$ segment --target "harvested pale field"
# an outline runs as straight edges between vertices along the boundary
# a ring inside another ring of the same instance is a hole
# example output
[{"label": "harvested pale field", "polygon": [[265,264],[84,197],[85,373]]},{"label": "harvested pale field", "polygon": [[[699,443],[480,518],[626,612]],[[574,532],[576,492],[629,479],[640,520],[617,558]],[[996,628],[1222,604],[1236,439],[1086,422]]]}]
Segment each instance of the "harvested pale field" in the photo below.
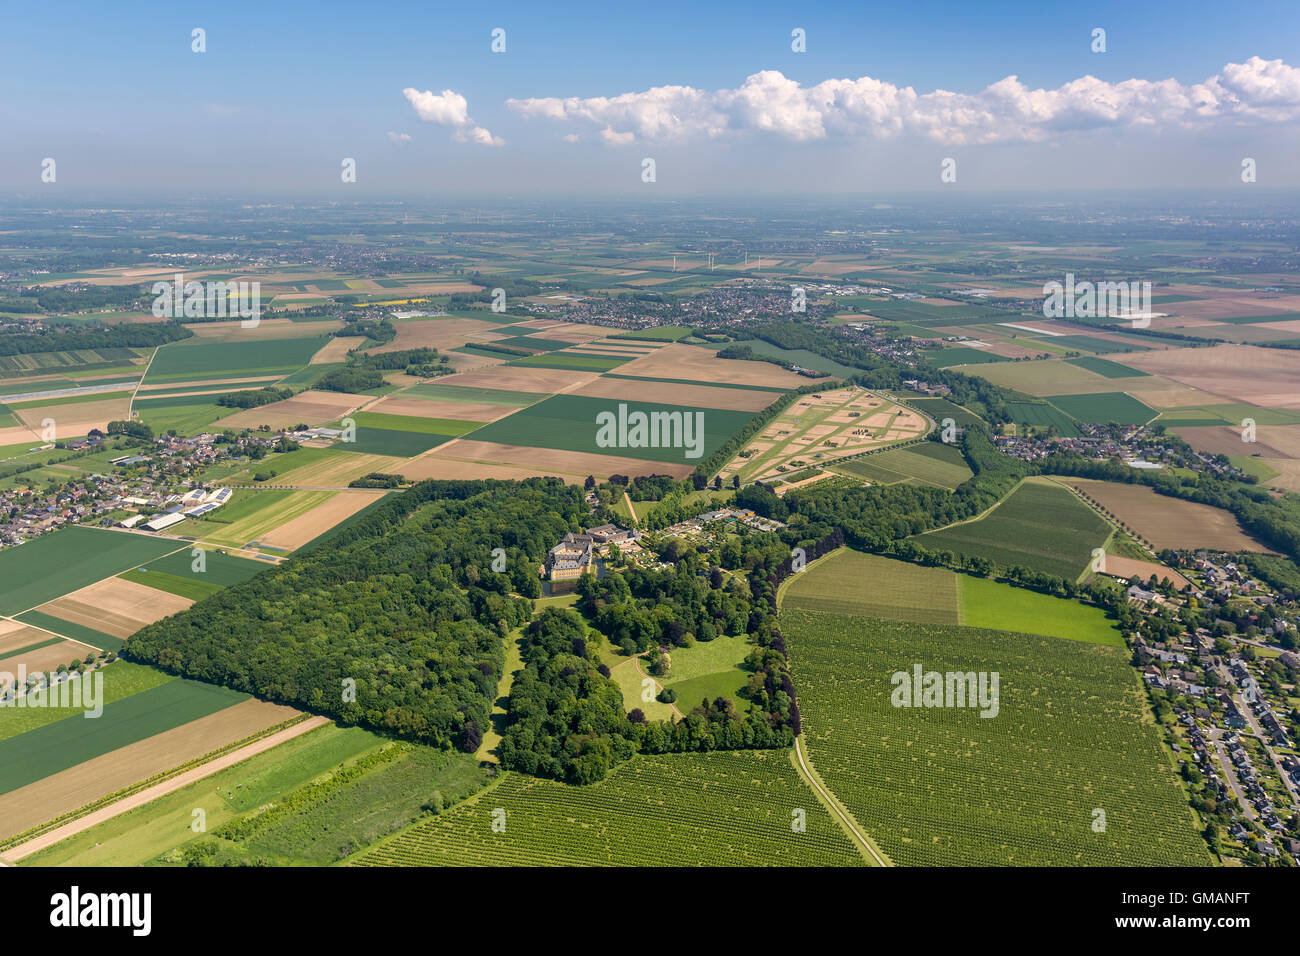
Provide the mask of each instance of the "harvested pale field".
[{"label": "harvested pale field", "polygon": [[1154,574],[1158,581],[1168,578],[1173,585],[1180,590],[1189,585],[1189,581],[1175,570],[1161,564],[1107,554],[1104,558],[1104,574],[1127,580],[1135,575],[1145,582]]},{"label": "harvested pale field", "polygon": [[297,394],[293,398],[242,411],[220,419],[211,426],[212,430],[255,428],[265,423],[273,430],[290,428],[297,424],[318,425],[333,421],[354,411],[363,404],[372,400],[370,396],[362,396],[333,392],[308,390]]},{"label": "harvested pale field", "polygon": [[260,738],[246,745],[115,802],[44,833],[1,854],[0,860],[15,862],[58,843],[90,828],[197,782],[311,731],[330,723],[329,718],[313,716],[275,733]]},{"label": "harvested pale field", "polygon": [[279,486],[317,488],[336,488],[345,486],[353,480],[372,472],[394,473],[404,460],[400,457],[371,454],[341,452],[336,456],[295,468],[275,477],[271,483]]},{"label": "harvested pale field", "polygon": [[[530,475],[591,476],[606,478],[611,474],[639,475],[666,474],[682,479],[694,471],[694,464],[670,463],[609,455],[523,446],[517,446],[466,439],[454,439],[412,463],[413,468],[430,457],[449,458],[528,469]],[[408,472],[407,477],[415,477],[414,472]]]},{"label": "harvested pale field", "polygon": [[493,367],[504,364],[510,359],[504,355],[496,355],[492,356],[453,352],[449,352],[445,355],[458,372]]},{"label": "harvested pale field", "polygon": [[1300,409],[1300,351],[1263,348],[1245,345],[1220,345],[1206,348],[1180,348],[1125,356],[1125,364],[1229,399],[1267,407]]},{"label": "harvested pale field", "polygon": [[22,648],[51,639],[55,636],[49,632],[34,626],[10,619],[0,619],[0,658]]},{"label": "harvested pale field", "polygon": [[301,547],[383,496],[388,493],[382,490],[356,489],[339,492],[306,513],[289,521],[258,539],[258,545],[291,550]]},{"label": "harvested pale field", "polygon": [[579,323],[571,323],[564,322],[537,327],[537,337],[575,343],[585,343],[609,335],[609,328]]},{"label": "harvested pale field", "polygon": [[13,445],[18,445],[26,443],[32,443],[32,448],[44,443],[37,432],[30,428],[20,425],[0,429],[0,446]]},{"label": "harvested pale field", "polygon": [[128,419],[131,400],[129,394],[120,398],[40,406],[15,410],[14,414],[25,424],[39,432],[43,430],[42,422],[47,419],[53,419],[56,440],[85,435],[91,428],[106,429],[108,421]]},{"label": "harvested pale field", "polygon": [[651,355],[636,359],[620,367],[617,373],[624,375],[692,380],[705,384],[713,382],[763,386],[782,389],[791,389],[810,384],[815,381],[767,362],[717,358],[713,350],[674,343],[663,346]]},{"label": "harvested pale field", "polygon": [[397,336],[393,341],[370,350],[372,354],[424,347],[447,351],[461,346],[476,340],[488,340],[501,334],[499,326],[487,321],[454,317],[413,319],[396,322]]},{"label": "harvested pale field", "polygon": [[367,408],[367,412],[402,415],[420,418],[439,418],[470,421],[489,422],[510,414],[523,406],[506,406],[469,403],[393,395],[385,398]]},{"label": "harvested pale field", "polygon": [[536,366],[509,366],[454,374],[436,379],[437,384],[533,393],[544,395],[570,392],[600,376],[597,372],[545,368]]},{"label": "harvested pale field", "polygon": [[[1257,428],[1255,443],[1243,442],[1242,429],[1238,426],[1175,428],[1174,432],[1196,450],[1213,454],[1250,456],[1256,454],[1268,458],[1295,458],[1297,446],[1300,442],[1300,430],[1295,426],[1261,426]],[[1283,445],[1290,446],[1288,451]],[[1274,441],[1274,436],[1281,441]]]},{"label": "harvested pale field", "polygon": [[707,408],[753,411],[762,410],[782,396],[783,392],[710,387],[703,385],[686,385],[658,382],[639,382],[626,379],[614,379],[601,377],[575,390],[572,394],[630,401],[661,402],[667,404]]},{"label": "harvested pale field", "polygon": [[1166,409],[1192,407],[1215,403],[1215,397],[1190,386],[1167,380],[1154,375],[1146,378],[1114,380],[1126,383],[1124,391],[1133,397],[1156,409]]},{"label": "harvested pale field", "polygon": [[1279,474],[1261,483],[1271,487],[1288,492],[1300,492],[1300,460],[1292,459],[1260,459],[1263,463]]},{"label": "harvested pale field", "polygon": [[114,577],[93,584],[41,606],[37,610],[63,620],[82,625],[112,636],[125,639],[146,625],[184,610],[194,604],[192,600],[130,581]]},{"label": "harvested pale field", "polygon": [[1250,316],[1279,315],[1300,313],[1300,295],[1256,294],[1234,290],[1222,290],[1203,288],[1191,293],[1202,297],[1198,300],[1169,304],[1168,308],[1177,312],[1180,316],[1205,319],[1217,319]]},{"label": "harvested pale field", "polygon": [[1063,482],[1098,502],[1119,520],[1134,529],[1156,548],[1187,549],[1209,548],[1218,550],[1268,552],[1266,548],[1245,533],[1232,513],[1206,505],[1157,494],[1148,486],[1081,479],[1070,479]]},{"label": "harvested pale field", "polygon": [[299,712],[292,708],[256,700],[247,700],[225,709],[129,745],[0,796],[0,838],[7,838],[75,810],[103,797],[243,739],[294,717]]},{"label": "harvested pale field", "polygon": [[315,365],[345,361],[349,351],[362,345],[367,340],[363,335],[354,337],[336,337],[331,340],[311,357],[309,364]]},{"label": "harvested pale field", "polygon": [[198,339],[208,342],[251,342],[297,338],[314,338],[334,331],[342,327],[343,323],[339,320],[327,320],[308,322],[295,322],[289,319],[260,319],[255,327],[245,328],[240,321],[201,323],[188,325]]},{"label": "harvested pale field", "polygon": [[404,476],[412,480],[441,479],[452,480],[463,479],[467,480],[488,479],[516,480],[540,476],[555,476],[570,484],[580,484],[587,475],[554,471],[543,473],[540,469],[439,457],[432,454],[426,454],[407,463],[401,470]]},{"label": "harvested pale field", "polygon": [[[98,650],[93,650],[84,644],[66,639],[56,643],[0,659],[0,686],[6,686],[11,682],[4,674],[15,675],[21,665],[29,676],[39,672],[56,671],[60,665],[68,665],[75,661],[83,660],[88,653],[98,654]],[[45,639],[50,639],[50,635],[41,633]]]}]

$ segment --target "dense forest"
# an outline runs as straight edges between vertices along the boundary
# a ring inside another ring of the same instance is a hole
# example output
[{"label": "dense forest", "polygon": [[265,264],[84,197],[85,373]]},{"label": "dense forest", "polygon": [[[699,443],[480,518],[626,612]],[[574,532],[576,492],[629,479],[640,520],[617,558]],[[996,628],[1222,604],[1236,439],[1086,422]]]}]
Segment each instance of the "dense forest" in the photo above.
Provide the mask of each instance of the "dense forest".
[{"label": "dense forest", "polygon": [[[123,656],[192,678],[209,681],[411,739],[475,750],[485,728],[504,660],[503,635],[531,618],[531,601],[510,595],[527,578],[536,581],[536,567],[548,548],[586,514],[579,491],[550,478],[521,481],[428,481],[385,501],[368,516],[315,548],[138,632],[128,640]],[[503,574],[492,571],[494,548],[504,549],[507,565]]]},{"label": "dense forest", "polygon": [[192,337],[194,332],[175,321],[160,323],[126,323],[113,325],[87,324],[54,326],[39,332],[0,332],[0,355],[12,355],[65,350],[116,348],[150,348]]},{"label": "dense forest", "polygon": [[276,387],[272,386],[258,389],[251,389],[221,394],[216,399],[217,405],[247,409],[258,407],[291,398],[294,394],[292,389],[285,387]]}]

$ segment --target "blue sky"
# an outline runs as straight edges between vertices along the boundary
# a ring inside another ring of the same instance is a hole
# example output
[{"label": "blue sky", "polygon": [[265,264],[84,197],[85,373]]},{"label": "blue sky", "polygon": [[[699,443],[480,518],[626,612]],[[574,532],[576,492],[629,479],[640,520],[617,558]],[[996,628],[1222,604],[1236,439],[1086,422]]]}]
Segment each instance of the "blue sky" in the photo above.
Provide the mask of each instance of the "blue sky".
[{"label": "blue sky", "polygon": [[[1300,186],[1295,158],[1300,85],[1300,3],[1088,3],[733,4],[730,11],[701,4],[429,4],[256,3],[178,4],[52,2],[8,7],[0,53],[0,189],[36,188],[41,158],[57,159],[59,188],[231,192],[327,191],[336,187],[341,157],[357,159],[356,192],[475,194],[642,191],[641,159],[655,157],[661,193],[688,193],[936,188],[941,158],[957,158],[960,188],[1065,188],[1230,185],[1242,156],[1258,158],[1261,185]],[[1126,81],[1168,80],[1176,88],[1142,92],[1114,118],[1097,121],[1090,102],[1107,102]],[[865,78],[885,85],[840,90],[837,104],[824,110],[810,90],[827,81]],[[1214,116],[1195,116],[1178,99],[1216,76]],[[551,99],[636,96],[626,112],[593,101],[558,119]],[[1055,93],[1046,116],[1026,122],[1021,107],[1040,89]],[[404,89],[438,97],[422,120]],[[988,98],[987,88],[1013,74],[1023,87]],[[1097,87],[1065,94],[1062,88],[1084,76],[1097,77]],[[490,30],[506,29],[506,53],[490,52]],[[790,51],[793,27],[807,30],[807,53]],[[206,30],[207,53],[190,52],[193,27]],[[1093,27],[1106,29],[1106,53],[1089,50]],[[649,95],[663,86],[691,87],[690,97]],[[936,89],[967,98],[953,105],[931,101]],[[896,89],[916,91],[919,104],[897,103]],[[648,116],[668,117],[669,125],[651,130]]]}]

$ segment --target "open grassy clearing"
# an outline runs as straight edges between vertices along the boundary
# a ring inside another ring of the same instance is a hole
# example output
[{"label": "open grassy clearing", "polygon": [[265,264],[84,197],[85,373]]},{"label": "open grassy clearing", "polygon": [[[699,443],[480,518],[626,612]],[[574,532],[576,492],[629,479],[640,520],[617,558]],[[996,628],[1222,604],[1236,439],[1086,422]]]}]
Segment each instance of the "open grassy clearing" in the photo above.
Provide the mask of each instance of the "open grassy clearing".
[{"label": "open grassy clearing", "polygon": [[230,503],[209,515],[220,515],[223,520],[219,522],[208,517],[192,520],[188,530],[203,542],[210,545],[240,547],[251,542],[320,505],[337,493],[329,491],[245,490],[236,489]]}]

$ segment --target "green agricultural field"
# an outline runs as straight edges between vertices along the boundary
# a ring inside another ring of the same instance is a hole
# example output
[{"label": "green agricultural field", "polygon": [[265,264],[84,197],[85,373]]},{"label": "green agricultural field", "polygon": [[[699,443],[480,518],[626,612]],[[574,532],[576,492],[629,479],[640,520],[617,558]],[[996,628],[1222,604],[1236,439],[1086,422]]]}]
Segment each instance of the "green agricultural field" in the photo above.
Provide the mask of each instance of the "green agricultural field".
[{"label": "green agricultural field", "polygon": [[192,339],[159,347],[145,377],[146,384],[244,377],[275,372],[286,375],[307,365],[313,355],[329,341],[328,337],[273,339],[250,338],[249,342],[198,342]]},{"label": "green agricultural field", "polygon": [[5,582],[0,597],[0,614],[11,615],[33,608],[66,594],[178,549],[176,542],[126,533],[72,526],[40,536],[21,545],[0,551],[0,581]]},{"label": "green agricultural field", "polygon": [[924,398],[908,398],[906,403],[913,406],[932,417],[936,422],[941,423],[944,418],[952,418],[958,427],[965,427],[978,424],[983,420],[967,409],[943,398],[931,397]]},{"label": "green agricultural field", "polygon": [[588,355],[579,353],[553,352],[540,354],[512,361],[508,364],[513,365],[596,372],[606,371],[619,367],[634,357],[620,358]]},{"label": "green agricultural field", "polygon": [[1115,379],[1137,377],[1150,377],[1149,373],[1132,368],[1113,361],[1093,356],[1066,359],[1068,363],[1085,369],[1108,378]]},{"label": "green agricultural field", "polygon": [[[175,677],[153,668],[122,660],[118,660],[104,666],[100,672],[103,676],[103,697],[106,705],[175,680]],[[20,736],[41,727],[69,718],[67,711],[57,708],[42,707],[38,708],[6,708],[0,711],[0,741]],[[78,712],[75,719],[86,720]]]},{"label": "green agricultural field", "polygon": [[1044,402],[1013,402],[1006,402],[1007,410],[1016,424],[1038,428],[1048,428],[1055,427],[1061,437],[1078,437],[1081,433],[1072,418],[1051,404]]},{"label": "green agricultural field", "polygon": [[1072,350],[1087,351],[1103,355],[1127,352],[1148,351],[1149,347],[1136,341],[1120,343],[1084,335],[1066,335],[1053,337],[1049,340],[1054,344]]},{"label": "green agricultural field", "polygon": [[1122,392],[1050,396],[1048,400],[1067,415],[1082,422],[1104,424],[1112,422],[1120,424],[1145,424],[1154,418],[1158,413],[1140,401]]},{"label": "green agricultural field", "polygon": [[960,623],[966,626],[1007,631],[1124,647],[1122,635],[1101,609],[1070,600],[1040,593],[965,574],[956,575],[960,602]]},{"label": "green agricultural field", "polygon": [[230,555],[218,550],[205,550],[200,570],[196,570],[196,557],[188,547],[180,551],[150,562],[128,573],[136,576],[135,581],[166,590],[170,589],[148,580],[154,574],[212,586],[219,589],[243,582],[266,569],[266,565],[256,560]]},{"label": "green agricultural field", "polygon": [[893,484],[902,481],[911,481],[953,489],[973,476],[957,447],[933,442],[922,442],[905,448],[888,450],[833,464],[828,468],[833,472],[862,478],[880,484]]},{"label": "green agricultural field", "polygon": [[[497,421],[489,423],[473,433],[473,439],[506,444],[615,455],[653,461],[683,461],[702,460],[710,455],[753,417],[751,412],[635,402],[621,402],[612,399],[564,394],[554,396]],[[700,459],[686,459],[684,448],[667,448],[597,447],[597,415],[606,412],[618,414],[619,405],[626,405],[629,412],[680,412],[684,415],[702,411],[704,424],[703,450]]]},{"label": "green agricultural field", "polygon": [[[1090,865],[1210,865],[1211,858],[1152,724],[1141,719],[1147,710],[1143,690],[1123,648],[947,625],[892,622],[788,609],[780,617],[799,694],[809,758],[827,786],[890,857],[899,865],[1073,866]],[[982,718],[980,708],[894,706],[894,673],[912,674],[917,663],[926,671],[998,674],[997,714]],[[1096,807],[1106,811],[1106,831],[1092,830]]]},{"label": "green agricultural field", "polygon": [[[849,839],[798,776],[786,751],[640,756],[618,767],[602,782],[581,788],[511,772],[482,797],[409,828],[354,860],[358,865],[559,866],[859,866],[864,862]],[[806,811],[806,832],[792,833],[791,822],[794,809]],[[505,832],[493,832],[493,810],[505,810]]]},{"label": "green agricultural field", "polygon": [[1018,565],[1074,581],[1088,565],[1093,548],[1103,547],[1112,527],[1070,491],[1041,479],[1028,479],[984,517],[923,534],[910,539],[930,550],[946,550],[971,557],[984,557],[1001,566]]},{"label": "green agricultural field", "polygon": [[926,361],[937,368],[946,368],[974,364],[997,363],[1004,361],[1003,357],[996,354],[967,347],[955,346],[927,350],[924,354]]},{"label": "green agricultural field", "polygon": [[777,358],[789,364],[835,376],[846,378],[861,373],[862,369],[848,366],[815,352],[802,349],[785,349],[764,340],[745,340],[735,344],[750,348],[757,355]]},{"label": "green agricultural field", "polygon": [[804,571],[792,576],[781,588],[782,607],[922,622],[956,624],[959,619],[959,600],[955,573],[944,568],[929,568],[898,560],[845,549],[840,549],[814,563]]},{"label": "green agricultural field", "polygon": [[378,750],[385,739],[359,728],[342,728],[330,723],[198,782],[90,828],[22,861],[26,866],[138,866],[152,862],[165,853],[198,838],[190,828],[194,807],[204,807],[208,832],[255,808],[271,803],[336,767],[352,764],[361,755]]},{"label": "green agricultural field", "polygon": [[482,426],[482,422],[366,412],[356,412],[351,416],[358,426],[358,430],[371,428],[422,433],[443,437],[450,436],[456,437],[464,435]]},{"label": "green agricultural field", "polygon": [[178,678],[105,705],[101,718],[88,720],[79,712],[0,742],[0,795],[14,790],[151,736],[170,730],[248,699],[249,695],[210,684]]},{"label": "green agricultural field", "polygon": [[[334,446],[338,452],[347,453],[372,454],[410,458],[453,439],[456,435],[361,426],[359,422],[355,440]],[[411,418],[414,423],[420,420]]]},{"label": "green agricultural field", "polygon": [[196,396],[191,398],[163,399],[135,399],[132,403],[132,409],[137,412],[140,420],[149,425],[157,434],[174,429],[181,435],[192,435],[200,432],[217,420],[232,413],[233,409],[218,405],[210,401],[214,396]]},{"label": "green agricultural field", "polygon": [[241,547],[315,508],[337,493],[332,491],[252,490],[237,489],[228,504],[201,519],[192,519],[186,529],[207,545]]},{"label": "green agricultural field", "polygon": [[84,643],[101,650],[118,651],[125,643],[123,639],[99,632],[91,628],[77,623],[66,621],[44,612],[32,610],[18,615],[15,619],[65,637]]}]

